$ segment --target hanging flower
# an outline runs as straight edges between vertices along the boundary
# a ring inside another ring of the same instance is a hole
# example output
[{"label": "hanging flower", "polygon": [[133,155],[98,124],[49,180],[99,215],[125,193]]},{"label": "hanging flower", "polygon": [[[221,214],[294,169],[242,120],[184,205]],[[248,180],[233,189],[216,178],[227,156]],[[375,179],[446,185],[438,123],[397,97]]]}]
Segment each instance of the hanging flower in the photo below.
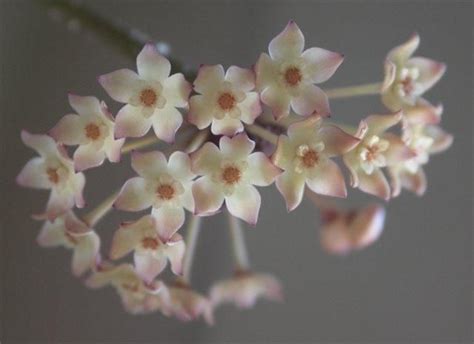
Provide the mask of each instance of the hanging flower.
[{"label": "hanging flower", "polygon": [[153,44],[147,44],[137,56],[137,66],[138,74],[128,69],[122,69],[99,77],[99,82],[113,99],[126,104],[118,113],[116,119],[115,136],[119,138],[130,137],[140,137],[146,134],[152,125],[157,137],[167,142],[174,141],[175,134],[182,123],[182,114],[176,109],[186,107],[188,103],[188,98],[191,91],[191,86],[184,78],[183,74],[179,73],[170,76],[171,64],[166,58],[159,54]]},{"label": "hanging flower", "polygon": [[45,222],[37,239],[40,246],[45,247],[54,247],[61,246],[73,250],[72,269],[74,275],[79,276],[94,266],[99,256],[100,240],[99,236],[90,228],[76,217],[72,211],[68,211],[54,220]]},{"label": "hanging flower", "polygon": [[134,152],[132,156],[132,167],[140,176],[129,179],[124,185],[115,203],[116,208],[129,211],[139,211],[153,206],[153,214],[156,218],[162,232],[162,239],[166,241],[183,225],[185,218],[184,208],[190,211],[194,211],[194,202],[191,188],[195,175],[191,170],[191,163],[187,154],[177,151],[171,154],[167,163],[165,155],[158,151],[144,153]]},{"label": "hanging flower", "polygon": [[230,213],[235,216],[251,224],[256,224],[258,217],[261,200],[260,195],[255,186],[269,186],[280,172],[262,152],[252,152],[256,144],[244,133],[240,133],[232,138],[222,137],[219,143],[219,149],[215,144],[208,142],[191,156],[192,160],[193,171],[202,177],[196,180],[193,185],[192,190],[196,204],[195,213],[202,216],[213,214],[220,209],[224,201]]},{"label": "hanging flower", "polygon": [[342,62],[344,58],[341,54],[315,47],[303,51],[305,42],[303,34],[295,22],[290,21],[286,28],[269,43],[269,55],[262,53],[255,67],[257,89],[260,93],[262,102],[270,107],[276,119],[287,116],[291,109],[299,115],[306,116],[312,115],[329,116],[330,112],[328,99],[325,93],[318,87],[314,85],[328,80],[334,73]]},{"label": "hanging flower", "polygon": [[83,97],[69,94],[69,103],[78,114],[69,114],[63,117],[53,129],[49,133],[58,143],[69,145],[80,145],[73,155],[75,169],[81,171],[93,167],[100,166],[106,157],[112,162],[116,162],[120,161],[120,151],[125,139],[114,140],[114,121],[105,104],[94,97]]},{"label": "hanging flower", "polygon": [[199,70],[197,77],[194,83],[194,90],[200,94],[191,97],[188,117],[189,121],[195,125],[201,130],[211,125],[211,130],[214,135],[223,135],[232,136],[243,130],[243,123],[252,124],[257,116],[261,114],[261,109],[259,97],[257,93],[252,91],[255,87],[255,78],[254,73],[250,70],[241,68],[236,66],[231,66],[225,73],[222,65],[216,65],[212,66],[202,66]]},{"label": "hanging flower", "polygon": [[178,275],[182,274],[182,262],[185,249],[185,244],[181,236],[175,232],[170,238],[166,238],[168,234],[152,215],[147,215],[135,222],[122,224],[119,229],[115,232],[112,242],[110,258],[115,259],[122,258],[130,252],[134,250],[134,255],[135,269],[140,277],[149,283],[159,274],[164,270],[169,259],[171,266],[171,270]]},{"label": "hanging flower", "polygon": [[233,303],[240,308],[250,308],[254,306],[258,298],[262,297],[272,301],[282,301],[283,299],[282,289],[280,284],[272,275],[260,274],[245,271],[245,272],[237,272],[233,278],[216,282],[210,292],[210,298],[214,308],[223,303]]},{"label": "hanging flower", "polygon": [[443,75],[446,69],[446,65],[424,57],[412,57],[412,55],[418,47],[420,39],[416,33],[411,36],[409,40],[401,45],[394,48],[388,53],[385,64],[385,78],[382,88],[382,101],[391,111],[397,111],[404,108],[408,105],[414,105],[419,98],[427,91],[436,84]]},{"label": "hanging flower", "polygon": [[363,208],[345,211],[335,208],[327,209],[323,209],[321,214],[322,218],[322,227],[320,233],[320,239],[322,247],[329,253],[339,255],[343,255],[355,250],[360,250],[365,248],[370,245],[378,239],[382,232],[385,220],[385,210],[381,205],[373,204]]},{"label": "hanging flower", "polygon": [[346,153],[358,144],[359,140],[333,125],[323,125],[321,117],[313,117],[293,124],[288,129],[288,136],[280,135],[276,150],[272,157],[274,164],[285,171],[276,178],[276,186],[285,199],[288,211],[294,210],[301,202],[306,184],[310,189],[319,194],[340,197],[346,197],[347,193],[344,178],[338,166],[331,158]]},{"label": "hanging flower", "polygon": [[67,155],[66,151],[50,137],[46,135],[37,135],[22,131],[21,137],[24,144],[38,152],[39,156],[31,159],[24,167],[18,176],[16,180],[19,185],[26,187],[52,190],[44,213],[36,217],[52,220],[75,206],[82,208],[84,205],[84,200],[82,194],[85,183],[85,176],[81,173],[75,173],[72,160]]}]

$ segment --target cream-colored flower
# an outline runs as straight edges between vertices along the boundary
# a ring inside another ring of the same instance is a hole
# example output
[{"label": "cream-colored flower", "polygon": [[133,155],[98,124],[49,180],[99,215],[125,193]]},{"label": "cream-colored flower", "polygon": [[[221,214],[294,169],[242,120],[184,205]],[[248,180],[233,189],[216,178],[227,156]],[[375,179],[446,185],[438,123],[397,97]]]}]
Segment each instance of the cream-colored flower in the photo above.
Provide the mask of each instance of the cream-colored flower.
[{"label": "cream-colored flower", "polygon": [[208,141],[201,149],[191,155],[193,171],[201,177],[194,182],[192,190],[195,201],[195,213],[199,215],[211,215],[220,209],[224,201],[231,214],[251,224],[256,224],[258,217],[261,200],[260,194],[254,186],[269,186],[280,172],[262,152],[251,153],[256,145],[244,132],[231,138],[225,136],[220,139],[219,148],[214,144]]},{"label": "cream-colored flower", "polygon": [[188,285],[182,282],[178,281],[168,287],[170,299],[169,308],[169,314],[182,321],[188,321],[195,320],[202,316],[208,325],[213,325],[214,323],[213,310],[212,305],[209,299],[195,291],[191,289]]},{"label": "cream-colored flower", "polygon": [[288,136],[282,134],[279,138],[277,148],[272,157],[274,164],[285,171],[277,177],[276,184],[278,189],[285,199],[288,211],[294,210],[301,202],[306,184],[313,191],[319,194],[340,197],[346,197],[347,193],[344,178],[338,166],[331,158],[346,153],[358,144],[359,140],[333,125],[323,125],[321,117],[313,117],[293,124],[288,129]]},{"label": "cream-colored flower", "polygon": [[157,137],[167,142],[174,141],[175,134],[182,123],[182,114],[176,109],[188,106],[188,98],[191,91],[191,86],[184,78],[183,74],[179,73],[170,76],[171,64],[167,59],[158,53],[154,45],[148,43],[137,57],[137,66],[138,74],[128,69],[122,69],[99,77],[99,81],[113,99],[126,104],[118,113],[116,119],[115,136],[119,138],[128,137],[140,137],[146,134],[152,125]]},{"label": "cream-colored flower", "polygon": [[257,89],[260,93],[262,102],[271,108],[276,119],[289,115],[290,108],[299,115],[306,116],[313,115],[328,116],[330,112],[328,99],[325,93],[318,87],[314,85],[328,80],[335,72],[343,60],[343,55],[320,48],[314,47],[303,51],[305,42],[303,34],[295,22],[291,21],[284,30],[269,43],[269,55],[262,53],[255,67]]},{"label": "cream-colored flower", "polygon": [[171,266],[171,270],[178,275],[182,274],[182,262],[185,249],[185,244],[181,236],[176,233],[169,238],[167,238],[168,233],[158,222],[152,215],[147,215],[135,222],[122,224],[119,229],[115,232],[112,242],[110,254],[110,258],[114,259],[118,259],[123,257],[134,250],[134,255],[135,269],[139,276],[148,283],[155,279],[155,277],[163,271],[169,259]]},{"label": "cream-colored flower", "polygon": [[58,143],[69,145],[79,145],[73,156],[75,169],[79,171],[98,166],[102,164],[106,157],[112,162],[116,162],[120,161],[120,152],[125,139],[114,140],[114,121],[105,104],[94,97],[85,97],[69,94],[69,103],[78,114],[69,114],[63,117],[53,129],[49,133]]},{"label": "cream-colored flower", "polygon": [[85,176],[81,173],[75,173],[73,163],[62,146],[58,145],[50,136],[44,135],[34,135],[22,130],[21,137],[24,144],[38,152],[39,156],[32,159],[27,163],[17,177],[17,183],[22,186],[41,189],[51,189],[50,197],[44,214],[37,216],[51,220],[71,209],[75,206],[81,208],[85,205],[82,193],[85,183]]},{"label": "cream-colored flower", "polygon": [[412,55],[418,47],[420,40],[419,36],[415,32],[408,41],[392,49],[388,54],[385,63],[385,77],[382,88],[382,101],[390,110],[395,111],[403,109],[408,105],[414,105],[421,96],[439,81],[446,69],[446,65],[424,57],[412,57]]},{"label": "cream-colored flower", "polygon": [[163,234],[162,239],[166,241],[183,225],[185,218],[184,208],[190,211],[194,211],[194,201],[191,189],[195,175],[191,170],[191,164],[188,155],[182,152],[176,151],[169,158],[168,163],[164,154],[158,151],[154,151],[144,153],[134,152],[132,155],[132,168],[138,173],[139,177],[135,177],[128,180],[124,185],[114,205],[120,209],[130,211],[139,211],[153,206],[153,214],[162,228]]},{"label": "cream-colored flower", "polygon": [[202,66],[199,70],[197,77],[194,83],[194,90],[200,94],[191,97],[188,117],[189,121],[195,125],[201,130],[211,125],[211,132],[216,135],[223,135],[232,136],[243,130],[243,123],[252,124],[257,116],[262,112],[259,97],[257,93],[252,91],[255,86],[255,77],[253,71],[235,66],[230,66],[226,73],[222,65],[216,65],[212,66]]},{"label": "cream-colored flower", "polygon": [[100,245],[100,238],[94,231],[76,217],[72,211],[68,211],[54,220],[45,222],[37,239],[38,243],[44,247],[52,247],[61,246],[73,250],[72,264],[71,264],[74,275],[79,276],[91,268],[94,267],[98,258]]}]

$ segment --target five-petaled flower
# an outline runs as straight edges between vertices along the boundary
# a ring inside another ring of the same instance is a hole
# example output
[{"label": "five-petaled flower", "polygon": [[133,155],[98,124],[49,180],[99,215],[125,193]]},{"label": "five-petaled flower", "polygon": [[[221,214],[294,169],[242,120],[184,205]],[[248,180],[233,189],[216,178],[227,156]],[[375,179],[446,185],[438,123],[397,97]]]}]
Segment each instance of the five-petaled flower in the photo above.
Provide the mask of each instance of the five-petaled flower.
[{"label": "five-petaled flower", "polygon": [[81,173],[75,173],[74,169],[73,162],[68,156],[64,148],[56,143],[50,136],[44,135],[37,135],[22,131],[21,136],[23,143],[38,152],[40,156],[31,159],[24,167],[16,179],[18,184],[27,187],[43,189],[51,189],[50,197],[44,214],[37,216],[51,220],[71,209],[75,205],[81,209],[84,205],[84,201],[82,193],[85,183],[85,176]]},{"label": "five-petaled flower", "polygon": [[390,110],[395,111],[403,109],[408,105],[414,105],[420,96],[436,84],[443,75],[446,69],[446,64],[422,57],[412,57],[412,55],[418,47],[420,40],[419,36],[415,32],[408,41],[392,49],[388,54],[385,63],[385,76],[382,88],[382,101]]},{"label": "five-petaled flower", "polygon": [[194,90],[200,94],[190,97],[190,105],[188,117],[189,121],[195,125],[201,130],[211,125],[211,132],[216,135],[223,135],[232,136],[244,129],[242,122],[248,124],[252,124],[257,116],[262,112],[258,93],[252,91],[255,86],[255,77],[253,71],[235,66],[230,66],[226,73],[222,65],[214,65],[212,66],[202,66],[199,70],[196,80],[194,82]]},{"label": "five-petaled flower", "polygon": [[346,153],[358,144],[359,140],[333,125],[324,125],[321,117],[311,117],[302,121],[292,124],[288,129],[287,135],[280,135],[276,150],[272,157],[273,163],[285,171],[276,178],[276,186],[285,199],[288,211],[294,210],[301,202],[306,184],[311,190],[319,194],[340,197],[346,197],[347,193],[344,178],[337,164],[330,158]]},{"label": "five-petaled flower", "polygon": [[363,208],[346,211],[335,208],[322,209],[321,218],[322,216],[322,226],[320,232],[320,239],[322,247],[329,253],[343,255],[355,250],[360,250],[370,245],[378,239],[383,229],[385,220],[385,210],[381,205],[373,204]]},{"label": "five-petaled flower", "polygon": [[271,275],[255,273],[246,271],[239,271],[230,279],[219,281],[214,284],[210,292],[210,297],[213,307],[216,307],[221,304],[226,303],[233,303],[240,308],[249,308],[253,307],[259,297],[265,298],[271,301],[283,301],[283,295],[280,283]]},{"label": "five-petaled flower", "polygon": [[219,149],[214,143],[208,142],[191,156],[193,169],[195,173],[201,176],[193,185],[192,191],[195,199],[195,213],[199,215],[210,215],[219,210],[225,200],[227,208],[231,214],[251,224],[257,223],[261,200],[260,194],[254,186],[269,186],[280,172],[262,152],[252,152],[256,144],[243,132],[231,138],[225,136],[220,139]]},{"label": "five-petaled flower", "polygon": [[125,139],[114,140],[114,121],[105,104],[100,102],[96,97],[85,97],[69,94],[69,102],[78,115],[74,114],[69,114],[63,117],[53,129],[49,133],[57,142],[67,145],[79,145],[73,156],[75,169],[80,171],[101,165],[106,157],[112,162],[118,162],[120,159],[120,151]]},{"label": "five-petaled flower", "polygon": [[359,138],[360,142],[354,149],[343,156],[343,159],[351,174],[351,186],[359,189],[367,193],[377,196],[386,200],[390,199],[390,188],[386,178],[381,169],[388,166],[391,166],[410,159],[414,156],[414,152],[405,145],[401,138],[391,133],[385,133],[386,130],[396,125],[401,121],[403,115],[400,111],[392,114],[382,115],[371,115],[362,120],[355,136]]},{"label": "five-petaled flower", "polygon": [[168,163],[164,154],[158,151],[144,153],[136,152],[132,153],[132,167],[140,176],[129,179],[124,185],[115,203],[116,208],[129,211],[139,211],[153,206],[153,213],[160,225],[163,241],[167,240],[183,225],[185,218],[184,208],[190,211],[194,211],[194,201],[191,189],[195,175],[191,170],[191,163],[187,154],[177,151],[170,155]]},{"label": "five-petaled flower", "polygon": [[172,142],[183,120],[181,113],[176,109],[188,106],[188,98],[191,91],[191,86],[184,78],[183,74],[179,73],[170,76],[171,64],[166,58],[159,54],[153,44],[147,44],[139,54],[137,58],[137,66],[138,74],[128,69],[122,69],[99,77],[99,81],[112,98],[126,105],[118,112],[116,119],[115,136],[119,138],[128,137],[140,137],[146,134],[152,125],[157,137],[167,142]]},{"label": "five-petaled flower", "polygon": [[94,267],[99,257],[100,239],[96,233],[83,222],[76,217],[72,211],[68,211],[54,220],[45,222],[38,236],[37,240],[40,246],[49,247],[63,246],[73,250],[72,267],[73,274],[78,276],[93,267]]},{"label": "five-petaled flower", "polygon": [[175,233],[169,239],[167,233],[156,219],[151,215],[147,215],[135,222],[122,224],[113,237],[110,254],[110,258],[115,259],[121,258],[130,252],[134,251],[135,270],[147,283],[151,282],[155,277],[163,271],[167,264],[168,259],[170,261],[172,272],[178,275],[182,274],[182,262],[185,249],[185,245],[181,235]]},{"label": "five-petaled flower", "polygon": [[296,24],[292,20],[284,30],[269,43],[269,55],[262,53],[255,67],[256,75],[256,85],[261,97],[262,102],[271,108],[274,116],[278,119],[288,115],[291,107],[296,114],[304,116],[314,115],[325,116],[331,115],[327,95],[314,84],[324,82],[332,76],[343,60],[343,55],[320,48],[314,47],[303,51],[305,42],[303,34]]}]

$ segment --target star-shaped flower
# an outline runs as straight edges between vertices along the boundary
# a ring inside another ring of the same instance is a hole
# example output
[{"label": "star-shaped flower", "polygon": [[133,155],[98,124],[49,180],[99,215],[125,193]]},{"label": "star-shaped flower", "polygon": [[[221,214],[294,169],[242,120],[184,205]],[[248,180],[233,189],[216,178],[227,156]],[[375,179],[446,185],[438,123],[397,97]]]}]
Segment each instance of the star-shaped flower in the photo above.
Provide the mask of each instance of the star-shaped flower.
[{"label": "star-shaped flower", "polygon": [[65,115],[49,133],[57,142],[67,145],[79,145],[73,156],[74,160],[75,169],[79,171],[98,166],[102,164],[106,157],[112,162],[116,162],[120,161],[120,152],[125,139],[114,140],[114,121],[105,104],[94,97],[85,97],[69,94],[69,100],[70,104],[77,113]]},{"label": "star-shaped flower", "polygon": [[127,104],[118,112],[116,119],[115,136],[119,138],[128,137],[140,137],[146,134],[152,125],[157,137],[167,142],[172,142],[178,129],[182,123],[182,114],[176,109],[186,107],[188,103],[188,98],[191,91],[191,86],[180,72],[170,76],[171,64],[167,59],[158,53],[155,47],[151,44],[147,44],[137,57],[137,66],[138,74],[128,69],[122,69],[99,77],[99,81],[112,98],[119,102]]},{"label": "star-shaped flower", "polygon": [[84,201],[82,193],[85,183],[85,176],[81,173],[75,173],[73,163],[62,146],[58,145],[50,136],[44,135],[37,135],[22,131],[21,136],[23,143],[38,152],[39,156],[32,159],[26,164],[16,179],[17,183],[22,186],[41,189],[51,189],[50,197],[44,214],[38,216],[51,220],[64,213],[75,205],[81,209],[84,205]]},{"label": "star-shaped flower", "polygon": [[135,270],[147,283],[151,282],[154,278],[164,270],[169,259],[171,266],[171,270],[178,275],[182,274],[182,262],[185,249],[185,244],[181,236],[176,233],[171,236],[171,238],[167,238],[168,233],[161,227],[156,219],[151,215],[147,215],[135,222],[122,224],[119,229],[115,232],[112,242],[110,258],[114,259],[118,259],[128,254],[129,252],[134,251]]},{"label": "star-shaped flower", "polygon": [[38,243],[44,247],[51,247],[62,246],[73,250],[72,269],[74,275],[79,276],[94,266],[98,258],[100,245],[100,238],[94,231],[76,217],[72,211],[68,211],[54,220],[45,222],[37,239]]},{"label": "star-shaped flower", "polygon": [[220,140],[218,148],[215,144],[208,142],[191,156],[192,160],[193,171],[202,177],[195,181],[192,190],[196,204],[195,213],[199,215],[210,215],[219,210],[224,201],[231,214],[251,224],[257,223],[261,200],[260,194],[254,186],[269,186],[280,172],[262,152],[251,153],[256,145],[244,132],[231,138],[223,136]]},{"label": "star-shaped flower", "polygon": [[333,125],[323,125],[322,117],[313,117],[293,124],[288,128],[288,136],[282,134],[279,138],[276,150],[272,157],[274,164],[285,171],[277,177],[276,184],[278,189],[285,199],[288,211],[294,210],[301,202],[306,184],[311,190],[319,194],[340,197],[346,197],[347,193],[344,178],[338,166],[331,158],[346,153],[358,144],[359,140]]},{"label": "star-shaped flower", "polygon": [[305,42],[303,34],[296,24],[292,20],[284,30],[269,43],[269,55],[262,53],[255,67],[257,89],[260,93],[262,102],[270,107],[276,119],[289,115],[290,105],[293,111],[299,115],[306,116],[313,115],[328,116],[330,112],[328,99],[325,93],[318,87],[314,85],[326,81],[332,76],[343,60],[343,55],[320,48],[314,47],[303,51]]},{"label": "star-shaped flower", "polygon": [[388,53],[385,64],[385,77],[382,88],[382,101],[390,110],[395,111],[403,109],[408,105],[414,105],[419,98],[427,91],[436,84],[443,75],[446,69],[446,65],[442,63],[423,57],[412,57],[412,55],[418,47],[420,40],[419,36],[415,32],[408,41],[394,48]]},{"label": "star-shaped flower", "polygon": [[202,66],[199,70],[197,77],[194,83],[194,90],[200,94],[191,97],[188,120],[202,130],[210,125],[212,133],[216,135],[224,135],[231,136],[243,130],[243,123],[252,124],[257,116],[261,114],[261,108],[258,93],[252,91],[255,86],[255,78],[254,73],[250,70],[241,68],[236,66],[232,66],[225,72],[222,65],[216,65],[212,66]]},{"label": "star-shaped flower", "polygon": [[153,206],[153,214],[156,218],[162,234],[162,239],[166,241],[183,225],[185,217],[184,208],[190,211],[194,211],[194,201],[191,189],[195,175],[191,170],[191,164],[188,155],[178,151],[173,153],[167,162],[164,154],[158,151],[144,153],[134,152],[132,156],[132,167],[140,176],[129,179],[124,185],[114,205],[119,209],[130,211],[139,211]]}]

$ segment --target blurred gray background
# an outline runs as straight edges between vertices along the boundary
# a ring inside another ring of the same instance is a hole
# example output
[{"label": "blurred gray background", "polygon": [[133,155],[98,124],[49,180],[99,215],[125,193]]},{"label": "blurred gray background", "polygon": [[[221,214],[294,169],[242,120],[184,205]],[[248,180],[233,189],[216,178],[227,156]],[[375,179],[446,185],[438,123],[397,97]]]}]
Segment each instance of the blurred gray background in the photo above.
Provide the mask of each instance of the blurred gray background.
[{"label": "blurred gray background", "polygon": [[[5,343],[22,342],[143,342],[166,343],[199,342],[207,343],[244,342],[345,342],[468,343],[472,335],[472,121],[472,3],[467,1],[406,1],[388,2],[364,1],[254,1],[83,1],[99,12],[169,42],[175,55],[191,66],[216,63],[250,66],[290,19],[296,20],[306,36],[307,47],[318,46],[344,53],[346,60],[332,79],[322,86],[333,87],[381,80],[383,58],[390,48],[406,40],[413,31],[418,31],[422,39],[418,54],[446,62],[449,68],[444,78],[427,96],[433,103],[442,102],[445,106],[443,127],[455,135],[455,143],[449,151],[433,158],[426,168],[430,187],[422,199],[407,193],[389,203],[386,229],[380,240],[367,250],[342,258],[327,255],[320,249],[317,236],[318,214],[308,201],[290,214],[286,213],[282,199],[274,187],[262,189],[263,203],[258,226],[245,232],[255,270],[274,273],[284,285],[286,302],[282,304],[259,302],[252,311],[239,311],[229,306],[217,310],[217,325],[211,328],[200,322],[184,324],[160,315],[132,316],[125,313],[112,289],[90,291],[69,273],[70,253],[62,249],[42,249],[34,242],[41,224],[30,219],[30,214],[42,209],[48,193],[18,188],[13,179],[34,152],[21,145],[19,132],[23,127],[38,134],[51,128],[63,114],[70,112],[66,97],[68,90],[84,95],[95,95],[114,104],[96,82],[98,75],[124,67],[134,68],[134,62],[89,34],[75,34],[63,23],[53,21],[35,1],[0,0],[0,30],[1,206],[2,324],[0,337]],[[231,269],[226,220],[223,216],[205,220],[192,281],[199,290],[206,292],[213,280],[229,276]],[[87,173],[86,199],[92,206],[133,174],[125,158],[122,168],[105,167]],[[378,97],[332,101],[334,119],[351,122],[382,109]],[[110,236],[121,220],[134,218],[134,214],[119,213],[108,217],[98,228],[108,250]],[[352,189],[349,197],[359,203],[371,199]]]}]

